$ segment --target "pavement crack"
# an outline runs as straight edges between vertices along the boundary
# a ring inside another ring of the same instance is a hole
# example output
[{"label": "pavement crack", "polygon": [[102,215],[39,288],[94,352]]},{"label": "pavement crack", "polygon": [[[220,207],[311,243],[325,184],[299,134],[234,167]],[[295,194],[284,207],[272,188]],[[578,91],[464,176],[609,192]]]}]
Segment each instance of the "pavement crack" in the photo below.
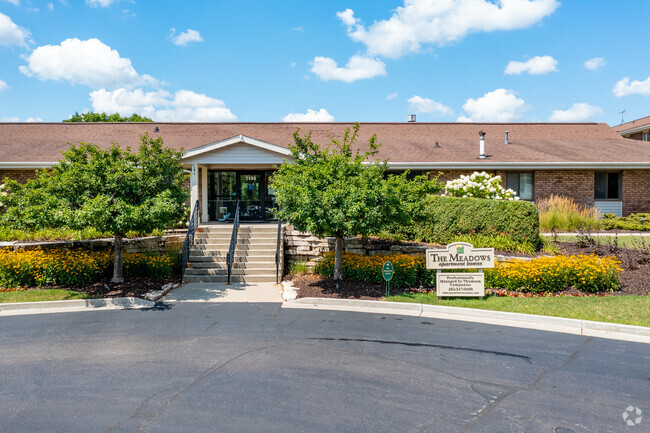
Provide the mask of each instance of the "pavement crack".
[{"label": "pavement crack", "polygon": [[310,340],[336,341],[353,342],[365,342],[394,345],[403,345],[413,347],[427,347],[451,350],[464,351],[510,357],[521,359],[531,363],[530,357],[523,355],[497,351],[462,347],[427,343],[417,343],[372,339],[350,338],[340,338],[318,337],[308,338]]},{"label": "pavement crack", "polygon": [[522,391],[535,389],[542,379],[549,373],[560,370],[565,368],[577,358],[577,357],[592,340],[592,337],[588,337],[579,348],[574,351],[564,363],[556,367],[550,367],[541,371],[533,381],[526,386],[521,388],[515,388],[507,390],[506,392],[499,396],[479,411],[474,418],[464,425],[463,428],[457,433],[465,433],[473,426],[477,425],[480,421],[483,418],[493,411],[501,402],[512,395]]},{"label": "pavement crack", "polygon": [[148,396],[140,403],[132,415],[119,421],[107,429],[104,433],[111,433],[126,423],[132,420],[137,420],[140,424],[134,433],[148,432],[145,428],[148,424],[164,413],[174,400],[199,384],[209,376],[227,366],[234,361],[247,355],[255,352],[259,352],[280,346],[276,344],[246,351],[223,362],[214,364],[179,390],[175,392],[165,399],[155,412],[151,413],[142,413],[140,412],[147,404],[150,401],[158,395],[167,390],[163,390]]}]

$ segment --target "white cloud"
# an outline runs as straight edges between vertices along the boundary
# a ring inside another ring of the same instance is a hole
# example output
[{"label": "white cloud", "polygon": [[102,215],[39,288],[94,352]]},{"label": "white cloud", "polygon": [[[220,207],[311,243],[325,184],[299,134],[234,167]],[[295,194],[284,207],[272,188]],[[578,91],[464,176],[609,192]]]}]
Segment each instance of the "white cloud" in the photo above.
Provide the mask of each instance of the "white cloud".
[{"label": "white cloud", "polygon": [[584,67],[589,70],[596,70],[601,68],[605,66],[606,62],[604,58],[599,57],[595,57],[584,62]]},{"label": "white cloud", "polygon": [[348,83],[358,80],[372,78],[379,75],[386,76],[385,64],[380,60],[366,56],[354,55],[348,61],[345,67],[338,67],[337,63],[333,59],[325,57],[315,57],[311,64],[312,65],[311,72],[315,73],[322,81],[339,80]]},{"label": "white cloud", "polygon": [[12,4],[16,6],[19,6],[20,5],[20,1],[18,0],[3,0],[5,1]]},{"label": "white cloud", "polygon": [[469,98],[463,106],[466,116],[462,116],[458,118],[457,122],[507,122],[521,118],[523,113],[527,108],[523,99],[517,98],[512,92],[505,89],[497,89],[477,99]]},{"label": "white cloud", "polygon": [[391,100],[397,97],[398,96],[398,92],[395,92],[391,93],[386,96],[386,100]]},{"label": "white cloud", "polygon": [[51,1],[47,6],[49,10],[53,10],[54,9],[54,5]]},{"label": "white cloud", "polygon": [[451,108],[433,100],[428,98],[424,98],[417,95],[415,95],[408,99],[408,108],[409,112],[422,113],[431,113],[440,114],[444,115],[453,114],[453,110]]},{"label": "white cloud", "polygon": [[115,0],[86,0],[86,4],[92,7],[107,7],[111,5]]},{"label": "white cloud", "polygon": [[613,89],[613,93],[618,97],[620,97],[635,94],[639,94],[645,96],[650,95],[650,77],[643,81],[639,81],[635,80],[630,83],[630,79],[628,77],[624,77],[623,79],[617,82]]},{"label": "white cloud", "polygon": [[504,74],[509,75],[517,74],[518,75],[524,72],[535,75],[546,74],[550,72],[557,71],[556,67],[558,62],[551,56],[536,56],[525,62],[510,61],[505,68]]},{"label": "white cloud", "polygon": [[174,36],[176,31],[175,28],[170,28],[170,36],[174,44],[180,46],[184,46],[191,42],[203,42],[203,39],[198,31],[189,29],[175,36]]},{"label": "white cloud", "polygon": [[[4,117],[0,119],[0,122],[11,122],[15,123],[17,122],[21,122],[20,117]],[[43,122],[43,120],[39,117],[28,117],[30,118],[26,118],[23,122],[28,123],[32,123]]]},{"label": "white cloud", "polygon": [[9,88],[8,84],[4,81],[0,79],[0,91],[4,90],[5,89]]},{"label": "white cloud", "polygon": [[603,113],[603,110],[599,107],[590,105],[586,103],[576,103],[566,110],[554,110],[548,121],[555,122],[578,122],[587,120],[595,115]]},{"label": "white cloud", "polygon": [[354,11],[350,9],[337,13],[337,17],[347,26],[348,35],[352,40],[366,44],[369,55],[380,55],[396,59],[409,52],[418,52],[423,44],[433,44],[442,45],[460,40],[471,33],[521,29],[529,27],[555,11],[559,4],[557,0],[500,0],[495,2],[487,0],[446,0],[442,1],[422,0],[404,0],[404,6],[397,7],[389,19],[377,21],[367,28],[361,21],[354,16]]},{"label": "white cloud", "polygon": [[236,121],[237,117],[230,110],[223,101],[187,90],[180,90],[172,94],[164,90],[145,92],[141,89],[132,89],[121,88],[110,91],[103,89],[91,92],[90,99],[95,112],[119,113],[125,117],[135,113],[151,118],[156,121],[190,121],[207,122]]},{"label": "white cloud", "polygon": [[281,119],[284,122],[332,122],[336,120],[326,109],[322,108],[318,111],[308,109],[306,113],[290,113],[285,116]]},{"label": "white cloud", "polygon": [[25,40],[30,36],[30,32],[28,30],[17,25],[6,15],[0,13],[0,46],[19,46],[26,47],[27,45]]},{"label": "white cloud", "polygon": [[73,84],[83,84],[93,88],[106,88],[133,87],[147,84],[152,85],[158,85],[157,80],[151,76],[138,74],[131,64],[131,59],[120,57],[119,53],[97,39],[82,41],[76,38],[65,39],[60,45],[47,45],[36,48],[30,55],[25,57],[29,65],[20,66],[20,71],[28,76],[35,76],[41,80],[52,80],[56,81],[65,80]]}]

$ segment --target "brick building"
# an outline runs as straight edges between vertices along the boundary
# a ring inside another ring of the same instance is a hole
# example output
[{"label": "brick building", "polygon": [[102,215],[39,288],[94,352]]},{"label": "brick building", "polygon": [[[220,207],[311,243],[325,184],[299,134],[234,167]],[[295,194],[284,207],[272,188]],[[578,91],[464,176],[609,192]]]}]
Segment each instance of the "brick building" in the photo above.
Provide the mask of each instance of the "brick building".
[{"label": "brick building", "polygon": [[650,141],[650,115],[642,118],[638,119],[618,125],[611,127],[623,137],[635,140],[646,141],[646,142]]},{"label": "brick building", "polygon": [[[534,201],[553,194],[570,197],[583,204],[621,215],[639,212],[650,212],[650,146],[642,146],[624,138],[614,129],[603,123],[361,123],[359,144],[364,144],[373,133],[382,144],[377,158],[388,160],[389,170],[438,173],[442,182],[476,171],[487,171],[501,176],[505,186],[515,189],[522,199]],[[274,191],[268,179],[275,166],[290,158],[288,144],[293,142],[292,134],[299,128],[304,133],[311,131],[313,142],[324,144],[330,142],[330,136],[341,137],[351,123],[155,123],[0,123],[0,179],[6,177],[23,181],[33,176],[36,169],[52,167],[70,143],[89,142],[108,147],[113,141],[136,149],[140,136],[146,132],[153,137],[162,137],[166,146],[179,150],[184,148],[184,162],[190,175],[191,202],[200,201],[202,221],[225,220],[232,218],[236,201],[241,200],[241,219],[262,220],[271,218],[270,210],[274,203]],[[479,132],[485,133],[482,145]]]}]

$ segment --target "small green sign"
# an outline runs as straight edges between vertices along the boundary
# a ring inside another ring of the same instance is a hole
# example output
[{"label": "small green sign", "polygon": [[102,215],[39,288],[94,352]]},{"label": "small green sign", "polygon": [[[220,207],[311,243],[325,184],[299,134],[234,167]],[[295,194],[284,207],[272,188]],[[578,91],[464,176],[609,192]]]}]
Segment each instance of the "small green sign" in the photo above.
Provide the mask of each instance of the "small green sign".
[{"label": "small green sign", "polygon": [[382,268],[382,274],[385,281],[389,281],[392,279],[394,272],[393,266],[391,262],[385,262]]}]

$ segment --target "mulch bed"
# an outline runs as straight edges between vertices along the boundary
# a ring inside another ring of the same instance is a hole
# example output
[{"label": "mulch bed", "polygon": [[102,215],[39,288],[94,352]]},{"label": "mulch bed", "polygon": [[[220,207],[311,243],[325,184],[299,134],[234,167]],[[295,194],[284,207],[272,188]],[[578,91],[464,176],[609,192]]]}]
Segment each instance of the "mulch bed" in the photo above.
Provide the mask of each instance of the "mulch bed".
[{"label": "mulch bed", "polygon": [[[98,298],[135,297],[143,298],[146,293],[153,290],[160,290],[163,285],[170,282],[175,283],[179,281],[180,276],[176,276],[169,279],[161,279],[149,277],[133,277],[125,278],[125,282],[119,284],[111,283],[110,279],[82,286],[73,286],[57,285],[42,287],[44,289],[55,289],[70,290],[87,294],[93,297]],[[38,290],[38,288],[30,289],[28,290]]]},{"label": "mulch bed", "polygon": [[[621,290],[613,293],[607,292],[601,295],[648,295],[650,291],[650,252],[645,253],[639,250],[621,248],[617,250],[604,245],[593,245],[582,248],[575,243],[565,242],[558,242],[560,253],[565,255],[590,254],[594,253],[603,256],[616,256],[623,263],[619,266],[625,270],[620,275]],[[354,281],[345,279],[341,281],[335,281],[330,277],[311,274],[291,275],[287,277],[298,290],[298,298],[309,297],[314,297],[374,300],[384,298],[386,289],[384,284],[378,284]],[[573,288],[570,288],[560,294],[570,296],[582,294]],[[390,294],[394,295],[404,292],[405,289],[391,288]],[[511,253],[502,253],[497,251],[497,254],[510,255],[518,255]]]}]

